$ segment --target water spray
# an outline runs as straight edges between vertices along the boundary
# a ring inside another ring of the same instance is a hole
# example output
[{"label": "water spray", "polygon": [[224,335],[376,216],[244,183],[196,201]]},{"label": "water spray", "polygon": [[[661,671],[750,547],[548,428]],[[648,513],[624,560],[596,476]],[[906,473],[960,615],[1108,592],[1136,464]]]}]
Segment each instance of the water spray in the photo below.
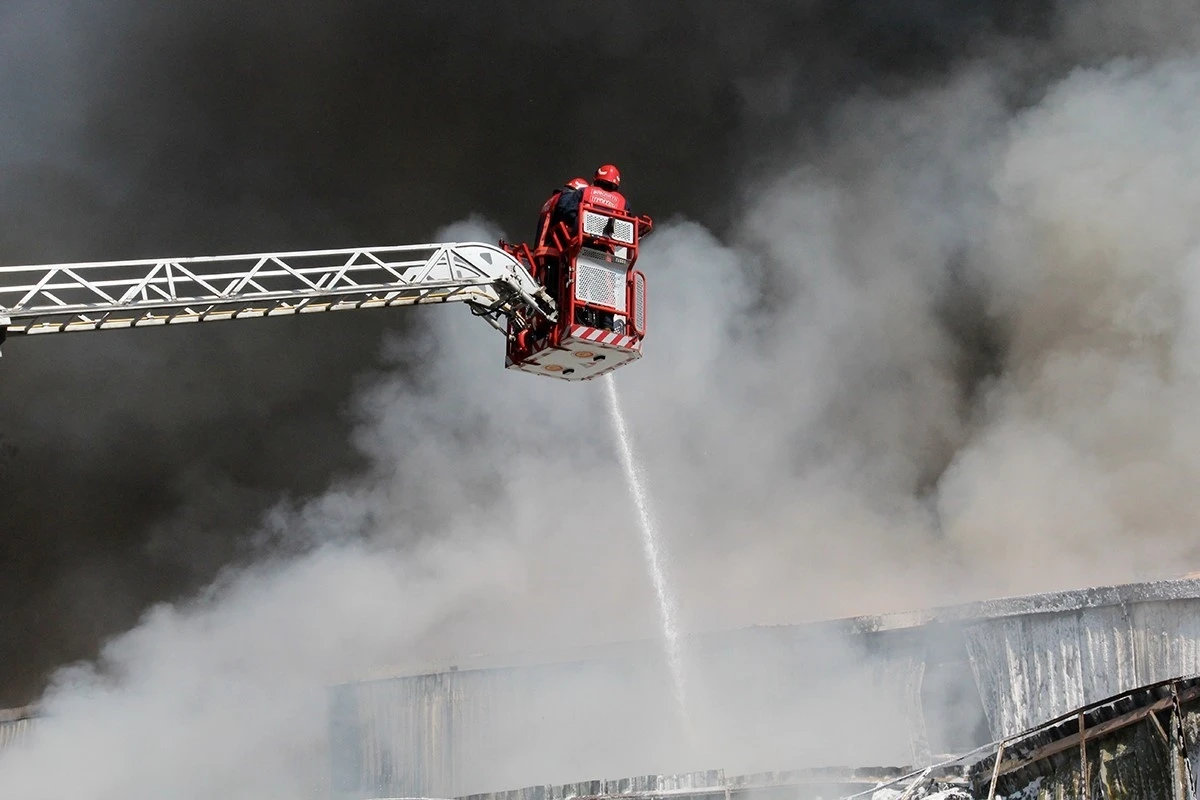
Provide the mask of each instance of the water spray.
[{"label": "water spray", "polygon": [[662,562],[657,528],[654,521],[643,475],[635,455],[614,378],[610,373],[604,378],[610,414],[619,447],[623,469],[638,516],[644,553],[657,598],[662,633],[676,701],[686,734],[691,737],[692,729],[689,717],[684,674],[674,602],[670,594]]}]

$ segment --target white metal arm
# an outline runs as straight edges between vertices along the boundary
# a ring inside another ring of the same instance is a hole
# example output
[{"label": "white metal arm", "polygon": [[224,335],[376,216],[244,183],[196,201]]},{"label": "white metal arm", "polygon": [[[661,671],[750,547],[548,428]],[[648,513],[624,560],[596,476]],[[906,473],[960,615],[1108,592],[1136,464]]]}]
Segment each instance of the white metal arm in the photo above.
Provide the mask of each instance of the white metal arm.
[{"label": "white metal arm", "polygon": [[554,303],[521,263],[499,247],[481,243],[459,243],[170,259],[158,259],[27,266],[0,266],[0,342],[5,328],[9,334],[33,334],[121,328],[461,301],[502,331],[501,319],[513,315],[557,317]]}]

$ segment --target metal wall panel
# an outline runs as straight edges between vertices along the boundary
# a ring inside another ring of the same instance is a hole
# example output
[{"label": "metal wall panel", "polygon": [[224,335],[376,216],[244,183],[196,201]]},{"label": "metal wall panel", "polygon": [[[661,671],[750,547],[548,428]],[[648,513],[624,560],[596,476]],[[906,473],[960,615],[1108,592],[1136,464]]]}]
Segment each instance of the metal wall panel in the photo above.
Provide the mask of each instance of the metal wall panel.
[{"label": "metal wall panel", "polygon": [[499,786],[515,786],[538,780],[528,768],[534,762],[544,780],[564,782],[585,774],[628,766],[636,773],[670,756],[663,749],[676,742],[670,703],[671,693],[660,665],[643,666],[630,661],[584,661],[564,664],[462,671],[351,684],[336,688],[332,701],[331,732],[334,792],[337,797],[408,796],[454,797]]},{"label": "metal wall panel", "polygon": [[11,715],[7,718],[0,716],[0,757],[3,756],[4,751],[18,745],[30,736],[36,723],[36,719],[28,716]]},{"label": "metal wall panel", "polygon": [[[337,687],[333,693],[331,733],[335,798],[400,796],[453,797],[508,788],[602,777],[704,769],[717,758],[724,769],[746,773],[781,764],[841,765],[857,755],[874,759],[873,763],[911,763],[927,758],[919,696],[924,646],[904,633],[834,639],[829,632],[801,627],[751,629],[705,639],[687,653],[689,733],[684,734],[662,653],[654,643],[622,648],[621,656],[542,665],[468,670],[356,683]],[[906,639],[878,646],[878,636]]]},{"label": "metal wall panel", "polygon": [[995,738],[1011,736],[1084,706],[1152,682],[1200,673],[1200,598],[1125,602],[1070,611],[1046,612],[981,621],[962,628],[983,705]]},{"label": "metal wall panel", "polygon": [[1130,605],[1130,613],[1136,646],[1134,656],[1139,675],[1145,683],[1168,679],[1176,676],[1200,673],[1200,600],[1171,600]]}]

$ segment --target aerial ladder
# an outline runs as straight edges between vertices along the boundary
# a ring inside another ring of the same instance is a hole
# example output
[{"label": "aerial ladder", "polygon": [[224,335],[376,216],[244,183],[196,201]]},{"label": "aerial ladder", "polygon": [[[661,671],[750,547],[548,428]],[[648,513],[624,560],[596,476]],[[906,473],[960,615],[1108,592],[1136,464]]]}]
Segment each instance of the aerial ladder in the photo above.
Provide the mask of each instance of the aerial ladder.
[{"label": "aerial ladder", "polygon": [[[572,381],[592,379],[639,358],[644,327],[645,276],[633,269],[639,232],[648,231],[651,223],[616,212],[582,209],[577,231],[556,230],[556,243],[538,245],[472,242],[21,266],[0,266],[0,346],[7,338],[71,332],[110,330],[442,303],[461,303],[506,336],[506,368]],[[589,224],[599,235],[583,232]]]}]

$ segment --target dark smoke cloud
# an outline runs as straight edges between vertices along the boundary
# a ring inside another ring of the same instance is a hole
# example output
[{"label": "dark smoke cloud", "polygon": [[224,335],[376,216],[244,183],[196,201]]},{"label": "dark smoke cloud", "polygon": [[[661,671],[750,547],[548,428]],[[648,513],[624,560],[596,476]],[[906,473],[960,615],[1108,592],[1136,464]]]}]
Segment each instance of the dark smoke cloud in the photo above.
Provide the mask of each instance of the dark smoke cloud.
[{"label": "dark smoke cloud", "polygon": [[[10,1],[0,9],[0,260],[9,263],[426,241],[447,222],[480,211],[514,237],[526,236],[544,194],[563,179],[609,159],[622,165],[635,206],[662,218],[683,214],[721,232],[755,177],[769,174],[780,152],[827,144],[829,108],[857,92],[894,93],[937,79],[953,65],[1008,42],[1046,34],[1054,19],[1034,3],[867,2],[635,3],[177,2],[166,4]],[[0,365],[0,559],[6,574],[0,585],[0,704],[30,700],[53,665],[91,654],[103,638],[125,628],[148,603],[185,594],[246,553],[248,529],[281,496],[304,497],[359,466],[344,408],[360,374],[377,364],[382,333],[408,337],[419,317],[399,312],[11,341]],[[402,367],[420,375],[420,356],[409,356]]]},{"label": "dark smoke cloud", "polygon": [[[426,241],[438,226],[471,210],[485,212],[513,236],[526,235],[536,204],[563,178],[609,160],[621,163],[637,206],[665,217],[679,213],[720,227],[737,199],[738,175],[767,167],[772,146],[788,143],[799,121],[817,131],[824,107],[864,85],[894,86],[943,69],[970,44],[1022,19],[986,4],[769,2],[748,8],[720,1],[687,4],[425,4],[421,2],[176,2],[169,4],[13,1],[1,8],[0,257],[5,263]],[[414,322],[401,312],[10,342],[2,367],[0,414],[4,582],[0,583],[0,704],[29,700],[50,667],[90,653],[101,639],[127,626],[148,603],[186,593],[245,552],[247,528],[282,495],[311,493],[357,464],[342,409],[358,373],[376,363],[380,332],[405,330]]]}]

